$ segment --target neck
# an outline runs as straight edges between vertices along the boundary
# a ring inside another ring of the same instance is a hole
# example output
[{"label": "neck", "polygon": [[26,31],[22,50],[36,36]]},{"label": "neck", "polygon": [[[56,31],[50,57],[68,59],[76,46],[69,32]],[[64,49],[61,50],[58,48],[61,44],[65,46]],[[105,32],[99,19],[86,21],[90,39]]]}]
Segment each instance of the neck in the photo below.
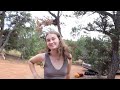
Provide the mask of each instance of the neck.
[{"label": "neck", "polygon": [[59,55],[57,50],[51,50],[50,52],[52,56],[58,56]]}]

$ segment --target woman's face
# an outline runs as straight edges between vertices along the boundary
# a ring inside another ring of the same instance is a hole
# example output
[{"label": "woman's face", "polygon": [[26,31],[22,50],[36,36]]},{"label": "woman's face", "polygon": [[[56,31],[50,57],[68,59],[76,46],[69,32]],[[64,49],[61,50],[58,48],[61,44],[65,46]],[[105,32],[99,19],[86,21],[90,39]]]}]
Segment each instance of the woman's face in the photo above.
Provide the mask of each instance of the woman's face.
[{"label": "woman's face", "polygon": [[46,42],[49,49],[52,50],[57,49],[59,45],[59,40],[56,34],[48,34],[46,37]]}]

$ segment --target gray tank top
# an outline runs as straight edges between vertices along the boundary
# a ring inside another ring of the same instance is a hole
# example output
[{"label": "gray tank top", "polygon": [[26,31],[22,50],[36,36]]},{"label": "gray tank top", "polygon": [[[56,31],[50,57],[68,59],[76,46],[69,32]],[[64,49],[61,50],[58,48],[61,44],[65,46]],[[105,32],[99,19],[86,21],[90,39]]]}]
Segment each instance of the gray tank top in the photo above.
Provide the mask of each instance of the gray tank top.
[{"label": "gray tank top", "polygon": [[65,57],[64,62],[62,66],[59,70],[55,69],[55,68],[52,63],[51,61],[48,53],[46,53],[45,56],[44,71],[44,79],[65,79],[66,78],[67,70],[68,61],[67,61]]}]

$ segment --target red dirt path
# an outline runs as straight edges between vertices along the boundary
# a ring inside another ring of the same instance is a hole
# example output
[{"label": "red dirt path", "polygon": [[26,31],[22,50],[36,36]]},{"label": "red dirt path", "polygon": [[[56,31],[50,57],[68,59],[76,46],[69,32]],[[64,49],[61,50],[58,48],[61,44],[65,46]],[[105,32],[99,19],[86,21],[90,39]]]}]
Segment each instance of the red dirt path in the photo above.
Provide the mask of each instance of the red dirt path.
[{"label": "red dirt path", "polygon": [[[33,76],[29,68],[27,61],[24,61],[24,62],[20,60],[0,60],[0,79],[33,79]],[[73,78],[73,74],[76,72],[83,72],[81,67],[79,66],[72,65],[71,76],[71,78]],[[38,65],[34,66],[36,67],[36,70],[41,77],[43,78],[43,68]]]},{"label": "red dirt path", "polygon": [[[20,60],[1,60],[0,58],[0,79],[33,79],[33,76],[29,68],[27,61],[24,61],[24,62]],[[72,65],[71,72],[71,78],[74,78],[74,74],[75,72],[79,72],[84,73],[84,68],[80,67],[82,66]],[[43,78],[43,68],[38,65],[36,65],[36,69],[39,75]],[[120,76],[116,76],[116,79],[120,79]]]}]

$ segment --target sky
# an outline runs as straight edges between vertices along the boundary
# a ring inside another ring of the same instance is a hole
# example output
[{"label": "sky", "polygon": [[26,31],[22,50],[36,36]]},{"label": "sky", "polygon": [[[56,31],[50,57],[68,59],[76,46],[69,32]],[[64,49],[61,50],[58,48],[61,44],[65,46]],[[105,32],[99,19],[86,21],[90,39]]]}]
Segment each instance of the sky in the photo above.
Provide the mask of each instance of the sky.
[{"label": "sky", "polygon": [[[96,18],[97,18],[98,15],[96,14],[94,15],[88,15],[90,16],[86,15],[82,17],[78,17],[80,18],[78,20],[75,16],[64,18],[66,17],[62,16],[60,17],[60,21],[64,23],[65,24],[61,25],[61,31],[64,39],[75,40],[75,41],[80,38],[81,35],[87,35],[82,31],[81,30],[79,37],[75,37],[77,38],[71,36],[70,34],[72,27],[77,26],[81,24],[83,25],[81,26],[86,26],[87,24],[87,23],[91,22]],[[54,18],[46,11],[31,11],[32,16],[33,18],[37,17],[40,18],[50,17]],[[94,37],[98,38],[96,37],[101,36],[103,35],[103,34],[96,32],[87,32],[90,34],[86,34],[89,36],[93,38]],[[68,15],[72,15],[73,13],[73,11],[63,11],[63,13],[61,14]],[[56,31],[57,29],[57,27],[56,27],[52,25],[53,26],[48,26],[55,29]],[[56,14],[56,11],[52,11],[52,12]],[[46,28],[42,29],[45,30],[46,30]]]}]

